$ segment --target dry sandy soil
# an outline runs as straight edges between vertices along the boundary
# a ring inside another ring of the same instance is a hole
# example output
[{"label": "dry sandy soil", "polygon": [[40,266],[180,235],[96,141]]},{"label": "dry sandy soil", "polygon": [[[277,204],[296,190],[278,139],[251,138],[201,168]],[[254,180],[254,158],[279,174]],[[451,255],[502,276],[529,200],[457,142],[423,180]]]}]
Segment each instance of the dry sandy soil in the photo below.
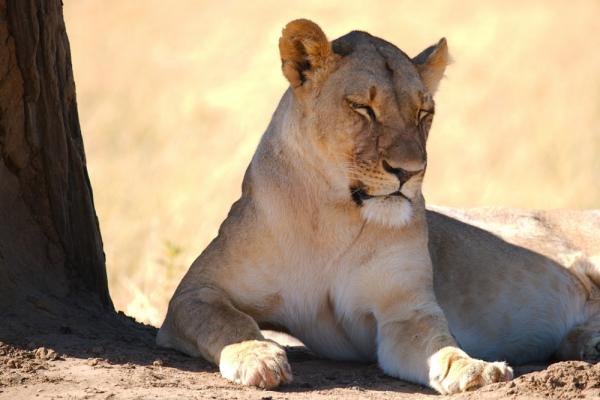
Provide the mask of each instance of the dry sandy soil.
[{"label": "dry sandy soil", "polygon": [[[80,318],[67,325],[56,325],[53,330],[19,336],[5,333],[21,331],[23,323],[17,328],[5,319],[0,332],[0,399],[270,399],[443,399],[429,389],[387,377],[374,365],[331,362],[319,359],[301,347],[287,347],[295,378],[294,383],[276,391],[267,391],[234,385],[221,378],[216,368],[203,360],[193,359],[175,352],[157,348],[154,344],[155,328],[139,324],[121,314],[115,317]],[[600,398],[600,364],[593,365],[582,362],[563,362],[545,366],[530,366],[517,368],[518,377],[512,382],[494,385],[472,392],[451,397],[453,399],[575,399]]]}]

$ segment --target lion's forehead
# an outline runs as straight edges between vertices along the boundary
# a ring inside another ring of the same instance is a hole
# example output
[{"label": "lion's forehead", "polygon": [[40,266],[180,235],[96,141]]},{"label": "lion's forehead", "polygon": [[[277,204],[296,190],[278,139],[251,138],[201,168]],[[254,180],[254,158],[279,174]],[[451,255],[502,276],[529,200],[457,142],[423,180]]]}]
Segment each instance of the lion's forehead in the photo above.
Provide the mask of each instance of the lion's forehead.
[{"label": "lion's forehead", "polygon": [[337,71],[336,76],[329,80],[326,85],[326,91],[330,91],[330,95],[342,98],[355,99],[363,99],[373,107],[382,121],[389,123],[402,124],[404,120],[413,121],[418,110],[422,108],[431,108],[428,104],[434,104],[418,77],[404,76],[397,73],[393,76],[382,67],[378,69],[372,62],[359,60],[355,65],[344,65]]},{"label": "lion's forehead", "polygon": [[371,45],[365,45],[345,57],[329,83],[332,90],[336,92],[342,91],[342,96],[353,96],[360,95],[367,97],[369,93],[373,93],[372,88],[376,89],[376,98],[381,105],[393,105],[405,109],[416,109],[423,105],[431,102],[431,98],[423,84],[413,64],[399,50],[389,49],[381,52]]}]

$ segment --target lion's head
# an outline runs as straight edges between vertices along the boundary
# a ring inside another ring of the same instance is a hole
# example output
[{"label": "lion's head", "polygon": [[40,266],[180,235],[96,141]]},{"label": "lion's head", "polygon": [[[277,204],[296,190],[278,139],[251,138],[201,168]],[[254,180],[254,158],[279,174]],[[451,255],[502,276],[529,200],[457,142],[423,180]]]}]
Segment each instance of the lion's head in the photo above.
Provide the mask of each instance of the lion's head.
[{"label": "lion's head", "polygon": [[427,162],[426,143],[434,112],[433,95],[443,74],[449,59],[445,38],[412,59],[392,44],[364,32],[354,31],[330,43],[320,28],[313,22],[306,20],[294,20],[284,28],[279,44],[283,73],[290,83],[300,119],[301,130],[317,155],[318,161],[326,168],[331,185],[361,209],[361,214],[367,221],[396,226],[404,225],[411,219],[414,203],[422,203],[421,185]]}]

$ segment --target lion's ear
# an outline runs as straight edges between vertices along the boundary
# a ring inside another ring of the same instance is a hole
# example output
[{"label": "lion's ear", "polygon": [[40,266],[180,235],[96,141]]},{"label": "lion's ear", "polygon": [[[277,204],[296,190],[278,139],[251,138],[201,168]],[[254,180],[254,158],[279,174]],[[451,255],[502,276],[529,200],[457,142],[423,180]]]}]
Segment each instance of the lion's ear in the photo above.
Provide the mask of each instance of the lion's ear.
[{"label": "lion's ear", "polygon": [[324,68],[333,55],[331,45],[320,27],[312,21],[305,19],[299,19],[288,23],[282,32],[282,36],[279,41],[279,47],[282,64],[283,73],[294,89],[301,86],[308,80],[315,76],[315,73]]},{"label": "lion's ear", "polygon": [[442,38],[437,44],[429,47],[413,58],[413,62],[417,68],[423,82],[431,93],[435,93],[442,78],[447,65],[451,62],[446,39]]}]

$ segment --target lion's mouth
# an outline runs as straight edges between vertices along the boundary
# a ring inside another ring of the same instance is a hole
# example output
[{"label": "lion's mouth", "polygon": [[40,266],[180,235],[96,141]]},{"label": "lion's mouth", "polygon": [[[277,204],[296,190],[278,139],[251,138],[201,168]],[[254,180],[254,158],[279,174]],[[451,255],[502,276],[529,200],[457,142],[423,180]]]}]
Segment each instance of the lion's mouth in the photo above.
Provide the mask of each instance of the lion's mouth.
[{"label": "lion's mouth", "polygon": [[350,190],[352,199],[358,206],[362,205],[364,201],[369,199],[376,198],[401,197],[411,203],[411,199],[409,198],[399,190],[388,194],[382,195],[370,195],[366,192],[364,187],[360,186],[355,187],[351,187]]}]

